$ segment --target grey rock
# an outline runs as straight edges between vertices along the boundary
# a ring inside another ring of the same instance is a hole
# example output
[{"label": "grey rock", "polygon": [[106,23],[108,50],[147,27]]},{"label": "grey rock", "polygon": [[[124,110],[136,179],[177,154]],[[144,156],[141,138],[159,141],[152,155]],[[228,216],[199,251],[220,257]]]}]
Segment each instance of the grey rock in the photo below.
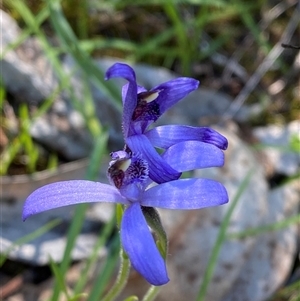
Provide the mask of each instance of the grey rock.
[{"label": "grey rock", "polygon": [[87,129],[85,124],[82,124],[83,119],[79,113],[72,109],[69,110],[67,116],[58,115],[54,108],[46,114],[33,121],[30,128],[30,133],[33,138],[44,146],[49,150],[57,153],[62,157],[70,161],[80,159],[86,157],[90,154],[93,144],[93,140],[91,135]]},{"label": "grey rock", "polygon": [[298,145],[298,150],[291,150],[290,143],[293,136],[297,137],[298,141],[300,141],[300,121],[296,120],[285,126],[271,125],[264,127],[259,127],[254,129],[253,132],[254,136],[259,140],[263,147],[262,151],[265,155],[266,159],[273,168],[273,172],[281,174],[288,176],[292,176],[300,171],[300,145]]},{"label": "grey rock", "polygon": [[32,37],[28,39],[15,49],[9,51],[9,46],[20,38],[21,32],[16,22],[5,12],[1,10],[0,27],[2,28],[1,45],[1,55],[2,59],[0,61],[1,74],[6,87],[19,101],[23,101],[32,104],[39,104],[46,98],[50,96],[51,92],[57,87],[57,82],[55,75],[51,66],[44,54],[37,39]]},{"label": "grey rock", "polygon": [[[261,301],[266,300],[271,297],[274,292],[287,280],[294,262],[297,246],[297,225],[295,224],[281,230],[265,232],[257,236],[255,246],[250,253],[244,266],[241,268],[240,273],[228,294],[221,300],[228,301],[241,301],[241,295],[244,301]],[[268,195],[268,205],[269,209],[265,217],[264,221],[266,225],[270,225],[274,223],[282,221],[286,218],[296,215],[299,206],[300,194],[300,187],[298,181],[294,181],[284,186],[271,190]]]}]

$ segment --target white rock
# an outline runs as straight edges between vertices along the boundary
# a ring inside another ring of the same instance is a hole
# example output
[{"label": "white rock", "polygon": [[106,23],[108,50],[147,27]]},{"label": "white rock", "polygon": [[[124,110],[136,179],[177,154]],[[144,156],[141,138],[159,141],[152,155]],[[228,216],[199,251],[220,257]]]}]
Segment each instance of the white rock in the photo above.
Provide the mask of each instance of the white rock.
[{"label": "white rock", "polygon": [[[241,300],[248,301],[259,301],[266,300],[271,297],[274,292],[286,281],[288,277],[295,259],[297,244],[297,225],[295,224],[281,230],[265,232],[255,237],[256,241],[255,246],[250,253],[235,282],[233,283],[232,288],[227,295],[223,297],[222,301],[237,301]],[[270,225],[274,223],[282,221],[286,218],[296,215],[299,206],[300,194],[300,188],[298,180],[281,187],[271,190],[268,196],[268,203],[269,209],[264,220],[264,225]]]}]

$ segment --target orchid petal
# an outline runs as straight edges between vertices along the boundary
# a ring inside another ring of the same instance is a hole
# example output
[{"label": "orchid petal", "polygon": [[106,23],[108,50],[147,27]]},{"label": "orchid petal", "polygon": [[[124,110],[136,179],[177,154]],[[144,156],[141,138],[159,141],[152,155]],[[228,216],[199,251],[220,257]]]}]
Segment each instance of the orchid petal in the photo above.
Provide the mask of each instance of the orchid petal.
[{"label": "orchid petal", "polygon": [[170,209],[184,209],[182,210],[198,209],[225,204],[228,202],[228,196],[225,188],[221,183],[208,179],[193,178],[191,179],[185,179],[172,181],[155,186],[145,191],[142,197],[141,205],[146,206]]},{"label": "orchid petal", "polygon": [[144,216],[143,215],[139,203],[134,203],[126,209],[124,213],[121,225],[121,230],[120,232],[122,245],[134,268],[151,284],[156,286],[166,284],[169,280],[167,273],[165,262],[157,248],[154,240],[150,232]]},{"label": "orchid petal", "polygon": [[182,78],[177,78],[164,83],[159,85],[150,91],[159,91],[159,94],[155,101],[159,103],[160,111],[160,116],[167,110],[171,107],[190,93],[198,88],[199,83],[200,82],[194,79],[185,77],[180,77]]},{"label": "orchid petal", "polygon": [[135,135],[127,138],[126,143],[132,152],[139,154],[142,154],[144,159],[148,162],[149,170],[149,175],[152,180],[158,183],[161,183],[177,179],[180,177],[181,173],[175,170],[168,164],[164,161],[151,144],[147,137],[143,135]]},{"label": "orchid petal", "polygon": [[137,86],[135,72],[131,67],[126,64],[120,63],[116,63],[108,69],[106,73],[106,79],[108,79],[116,77],[120,77],[126,79],[130,83],[122,90],[123,112],[122,118],[123,132],[125,139],[128,135],[132,116],[137,104]]},{"label": "orchid petal", "polygon": [[116,188],[110,185],[84,180],[74,180],[70,181],[64,181],[48,184],[34,191],[26,200],[23,209],[23,220],[27,219],[29,216],[49,210],[65,206],[83,203],[98,202],[108,202],[128,204],[128,201],[122,197]]},{"label": "orchid petal", "polygon": [[106,74],[105,79],[108,80],[112,78],[119,77],[126,79],[129,82],[135,82],[136,80],[135,72],[134,71],[129,65],[122,63],[116,63],[110,67],[106,72]]},{"label": "orchid petal", "polygon": [[224,154],[222,150],[213,145],[202,142],[196,141],[184,141],[186,142],[181,142],[172,146],[166,150],[162,157],[171,167],[180,172],[188,171],[196,169],[212,167],[223,166],[224,164]]},{"label": "orchid petal", "polygon": [[183,141],[192,140],[201,141],[207,143],[212,144],[223,150],[227,149],[228,145],[227,139],[216,131],[210,128],[206,127],[196,127],[180,125],[166,125],[164,126],[159,126],[148,131],[145,134],[152,144],[153,146],[162,148],[166,149],[175,144]]}]

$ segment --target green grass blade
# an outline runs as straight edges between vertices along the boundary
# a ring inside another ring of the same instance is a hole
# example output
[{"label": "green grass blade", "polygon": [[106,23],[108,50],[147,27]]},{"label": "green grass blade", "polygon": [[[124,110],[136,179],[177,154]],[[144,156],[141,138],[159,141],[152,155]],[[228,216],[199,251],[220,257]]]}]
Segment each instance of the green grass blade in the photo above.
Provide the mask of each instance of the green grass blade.
[{"label": "green grass blade", "polygon": [[[84,287],[87,283],[89,274],[89,271],[93,265],[95,265],[96,262],[98,258],[99,250],[99,249],[103,247],[112,233],[115,228],[116,223],[115,218],[112,218],[104,227],[104,228],[100,234],[92,253],[90,257],[87,259],[85,267],[82,272],[81,275],[82,275],[76,285],[74,290],[75,294],[77,294],[81,292],[84,288]],[[104,277],[102,274],[103,277],[97,281],[97,287],[101,283],[103,287],[106,284],[104,280],[107,280],[108,277]],[[111,258],[106,259],[111,261]],[[113,246],[111,250],[114,250]]]},{"label": "green grass blade", "polygon": [[127,298],[123,301],[139,301],[138,297],[134,296],[131,296]]},{"label": "green grass blade", "polygon": [[293,301],[299,301],[300,299],[300,290],[299,292],[300,284],[300,280],[298,280],[293,283],[279,290],[274,296],[267,300],[270,301]]},{"label": "green grass blade", "polygon": [[232,239],[240,239],[252,236],[254,236],[262,234],[266,232],[274,231],[278,231],[283,229],[291,225],[298,224],[300,224],[300,213],[296,215],[292,216],[281,221],[279,221],[275,223],[254,228],[248,229],[245,231],[238,233],[232,233],[228,235],[228,238]]},{"label": "green grass blade", "polygon": [[14,159],[17,154],[19,153],[22,148],[22,144],[19,138],[20,137],[17,137],[7,145],[1,153],[0,158],[1,162],[0,167],[0,175],[6,175],[8,171],[10,165]]},{"label": "green grass blade", "polygon": [[270,52],[272,48],[264,37],[263,37],[261,29],[258,26],[251,14],[249,14],[248,10],[241,8],[242,11],[241,16],[244,23],[249,29],[253,36],[256,42],[264,53],[266,55]]},{"label": "green grass blade", "polygon": [[[89,297],[87,301],[100,301],[98,300],[106,301],[104,300],[106,299],[101,297],[106,287],[108,282],[112,275],[116,265],[118,261],[118,258],[120,250],[120,246],[119,235],[115,235],[111,245],[109,251],[108,257],[103,268],[100,272],[93,286],[93,288],[89,295]],[[115,218],[114,221],[115,223]]]},{"label": "green grass blade", "polygon": [[211,255],[204,275],[202,284],[199,291],[196,301],[204,301],[208,287],[213,275],[213,274],[217,261],[222,245],[226,238],[226,232],[228,227],[230,223],[230,219],[239,200],[242,194],[247,187],[253,174],[253,170],[250,170],[240,185],[233,200],[231,201],[229,209],[228,209],[224,218],[221,224],[221,226],[214,246]]},{"label": "green grass blade", "polygon": [[59,268],[59,272],[60,278],[56,278],[55,284],[51,301],[57,301],[59,297],[61,289],[60,277],[61,278],[65,279],[65,275],[70,265],[71,261],[71,253],[74,247],[77,238],[79,234],[83,224],[85,218],[85,214],[88,207],[88,204],[82,204],[76,206],[74,214],[71,225],[70,226],[67,237],[67,242],[64,253],[63,259]]},{"label": "green grass blade", "polygon": [[169,18],[173,24],[173,28],[174,28],[176,32],[175,37],[177,37],[177,44],[178,44],[177,48],[179,49],[180,53],[182,68],[182,75],[186,75],[190,74],[191,62],[192,58],[190,49],[191,41],[189,41],[189,37],[184,23],[184,20],[181,20],[180,15],[180,14],[177,7],[174,3],[173,1],[169,1],[168,3],[163,6],[166,14]]},{"label": "green grass blade", "polygon": [[66,297],[68,301],[70,298],[65,281],[65,279],[63,275],[60,270],[59,266],[53,261],[51,257],[49,259],[49,263],[54,276],[58,285],[60,289],[64,294]]},{"label": "green grass blade", "polygon": [[19,136],[22,143],[25,155],[27,159],[27,161],[26,168],[28,173],[32,173],[36,171],[36,166],[39,155],[39,151],[35,144],[34,143],[32,138],[30,134],[30,122],[29,111],[27,106],[24,102],[20,105],[19,114],[19,119],[21,120],[20,125],[20,132]]}]

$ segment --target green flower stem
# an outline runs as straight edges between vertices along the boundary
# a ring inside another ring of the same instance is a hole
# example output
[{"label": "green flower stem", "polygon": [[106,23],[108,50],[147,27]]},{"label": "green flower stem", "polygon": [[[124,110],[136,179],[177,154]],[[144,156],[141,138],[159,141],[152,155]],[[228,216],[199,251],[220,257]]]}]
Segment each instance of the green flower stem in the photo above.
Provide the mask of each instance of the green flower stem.
[{"label": "green flower stem", "polygon": [[142,300],[143,301],[150,301],[154,300],[158,293],[159,293],[161,286],[151,286],[147,292],[146,293]]},{"label": "green flower stem", "polygon": [[106,295],[106,296],[103,297],[102,301],[112,301],[117,298],[124,288],[127,283],[128,275],[129,277],[130,265],[131,267],[130,261],[124,252],[121,248],[120,255],[120,267],[117,279],[115,283]]}]

